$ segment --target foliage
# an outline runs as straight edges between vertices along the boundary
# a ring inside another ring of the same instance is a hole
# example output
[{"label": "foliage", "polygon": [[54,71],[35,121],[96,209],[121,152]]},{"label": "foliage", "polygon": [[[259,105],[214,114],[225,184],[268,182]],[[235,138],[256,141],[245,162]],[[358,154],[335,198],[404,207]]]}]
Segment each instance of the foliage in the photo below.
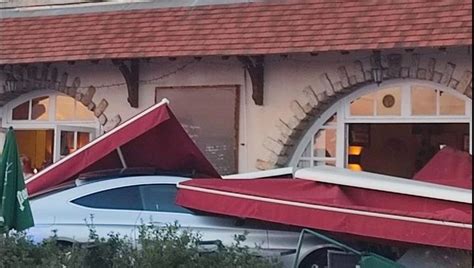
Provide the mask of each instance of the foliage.
[{"label": "foliage", "polygon": [[253,254],[250,248],[241,246],[241,242],[245,239],[245,235],[236,235],[234,245],[227,246],[217,243],[213,251],[203,251],[201,246],[202,242],[200,235],[189,230],[182,229],[178,224],[174,223],[161,228],[151,225],[142,225],[139,229],[140,234],[137,243],[133,243],[130,239],[111,232],[106,238],[98,236],[93,225],[89,225],[90,235],[90,243],[86,245],[82,244],[73,244],[65,247],[59,243],[55,232],[49,239],[39,244],[35,244],[23,233],[12,233],[8,236],[0,235],[0,268],[7,267],[69,267],[73,268],[80,267],[108,267],[112,268],[131,267],[213,267],[253,267],[257,268],[270,267],[279,267],[280,263],[275,260],[264,259]]}]

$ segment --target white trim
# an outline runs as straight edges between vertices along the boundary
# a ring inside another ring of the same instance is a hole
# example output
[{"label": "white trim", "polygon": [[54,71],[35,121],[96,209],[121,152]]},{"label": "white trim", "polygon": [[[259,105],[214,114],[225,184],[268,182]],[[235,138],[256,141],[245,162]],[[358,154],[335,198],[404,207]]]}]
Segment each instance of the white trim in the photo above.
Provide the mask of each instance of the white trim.
[{"label": "white trim", "polygon": [[412,222],[422,223],[445,226],[455,227],[467,229],[472,229],[472,224],[466,224],[462,223],[427,219],[414,217],[389,214],[349,209],[321,205],[317,205],[299,202],[268,198],[243,194],[220,191],[184,185],[178,182],[177,187],[180,189],[207,193],[244,199],[284,205],[314,209],[335,212],[357,215],[374,217],[388,219]]},{"label": "white trim", "polygon": [[127,126],[136,120],[136,119],[149,113],[158,107],[170,102],[166,99],[162,99],[160,102],[139,113],[130,119],[121,124],[114,128],[110,131],[105,134],[100,136],[78,150],[61,159],[53,164],[45,168],[45,169],[29,178],[26,182],[26,184],[38,178],[38,176],[52,169],[66,161],[70,158],[79,153],[93,146],[104,139]]},{"label": "white trim", "polygon": [[415,180],[366,172],[362,171],[358,172],[351,171],[347,169],[323,166],[301,169],[295,171],[295,178],[341,185],[367,189],[408,195],[424,197],[435,199],[472,204],[472,190]]},{"label": "white trim", "polygon": [[411,89],[411,84],[406,84],[402,86],[401,87],[401,116],[411,116],[411,109],[412,105],[411,100],[412,100],[411,96],[411,92],[410,87]]},{"label": "white trim", "polygon": [[[346,136],[346,127],[343,118],[338,118],[340,117],[344,114],[345,106],[340,106],[337,112],[337,118],[336,139],[336,167],[340,167],[343,168],[346,166],[345,159],[345,153],[347,145],[347,142],[345,138]],[[338,156],[342,156],[343,157],[338,157]]]},{"label": "white trim", "polygon": [[223,179],[254,179],[272,177],[287,175],[289,175],[293,176],[294,168],[292,167],[287,167],[285,168],[281,168],[262,171],[253,172],[237,174],[222,176]]}]

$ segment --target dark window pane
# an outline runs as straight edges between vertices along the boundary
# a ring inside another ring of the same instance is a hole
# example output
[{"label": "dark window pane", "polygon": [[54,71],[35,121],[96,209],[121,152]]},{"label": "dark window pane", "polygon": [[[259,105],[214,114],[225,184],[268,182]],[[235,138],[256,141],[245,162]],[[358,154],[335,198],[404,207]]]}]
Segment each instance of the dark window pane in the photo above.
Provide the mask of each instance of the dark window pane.
[{"label": "dark window pane", "polygon": [[138,186],[132,186],[128,187],[125,187],[108,190],[92,194],[76,199],[72,201],[73,203],[87,207],[96,208],[110,209],[133,210],[143,210],[139,192]]},{"label": "dark window pane", "polygon": [[74,143],[74,132],[72,131],[61,131],[60,138],[60,145],[61,150],[60,152],[61,156],[65,156],[71,153],[75,150]]},{"label": "dark window pane", "polygon": [[191,213],[190,211],[180,206],[176,205],[175,201],[176,197],[177,189],[175,185],[158,184],[156,185],[146,185],[140,186],[140,190],[143,202],[144,202],[144,210],[153,211],[169,212],[186,213]]},{"label": "dark window pane", "polygon": [[86,132],[77,132],[77,149],[81,148],[82,147],[89,143],[90,139],[90,133]]},{"label": "dark window pane", "polygon": [[49,98],[47,95],[46,97],[42,97],[36,98],[32,100],[32,112],[31,119],[34,120],[48,120]]},{"label": "dark window pane", "polygon": [[15,120],[28,120],[29,114],[29,101],[28,101],[19,105],[13,109],[12,114],[12,119]]}]

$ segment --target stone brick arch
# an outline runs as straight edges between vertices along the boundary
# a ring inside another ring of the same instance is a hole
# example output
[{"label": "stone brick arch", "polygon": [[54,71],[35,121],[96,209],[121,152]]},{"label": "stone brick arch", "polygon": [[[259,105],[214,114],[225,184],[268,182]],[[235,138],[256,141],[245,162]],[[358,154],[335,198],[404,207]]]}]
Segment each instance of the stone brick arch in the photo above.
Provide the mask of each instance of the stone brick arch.
[{"label": "stone brick arch", "polygon": [[[263,154],[257,159],[256,168],[263,170],[287,166],[299,142],[315,121],[322,115],[324,111],[349,94],[367,85],[374,83],[371,70],[375,68],[376,62],[374,56],[367,61],[357,60],[351,63],[319,75],[320,83],[316,89],[309,85],[302,89],[296,99],[290,101],[286,115],[276,120],[274,129],[263,143]],[[466,69],[456,68],[456,64],[451,62],[441,62],[434,58],[425,58],[418,54],[391,54],[382,57],[383,76],[384,80],[397,79],[413,79],[429,81],[451,88],[472,99],[472,69]]]},{"label": "stone brick arch", "polygon": [[40,67],[33,65],[6,65],[2,67],[2,73],[5,74],[5,82],[8,80],[14,80],[16,85],[13,89],[5,84],[0,86],[0,107],[21,95],[32,91],[41,89],[58,91],[76,99],[93,112],[101,125],[106,132],[117,126],[121,121],[120,115],[116,115],[109,120],[105,114],[108,104],[107,100],[103,99],[97,103],[92,100],[96,92],[96,88],[92,85],[87,87],[81,87],[81,79],[77,76],[71,79],[68,73],[64,72],[60,75],[57,68],[47,64],[44,64]]}]

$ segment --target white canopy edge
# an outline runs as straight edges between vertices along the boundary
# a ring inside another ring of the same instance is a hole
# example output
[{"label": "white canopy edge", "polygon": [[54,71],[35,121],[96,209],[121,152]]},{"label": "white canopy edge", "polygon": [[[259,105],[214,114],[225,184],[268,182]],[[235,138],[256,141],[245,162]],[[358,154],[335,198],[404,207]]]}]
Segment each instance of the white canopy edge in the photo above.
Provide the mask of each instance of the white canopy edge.
[{"label": "white canopy edge", "polygon": [[223,179],[255,179],[272,177],[288,175],[293,176],[294,172],[294,168],[292,167],[284,167],[286,168],[281,168],[262,171],[250,172],[246,173],[234,174],[230,175],[222,176]]},{"label": "white canopy edge", "polygon": [[403,194],[457,202],[472,204],[472,190],[449,186],[437,184],[397,177],[378,174],[360,171],[353,171],[346,169],[327,166],[320,166],[316,167],[302,169],[295,171],[295,178],[355,187],[374,190]]}]

